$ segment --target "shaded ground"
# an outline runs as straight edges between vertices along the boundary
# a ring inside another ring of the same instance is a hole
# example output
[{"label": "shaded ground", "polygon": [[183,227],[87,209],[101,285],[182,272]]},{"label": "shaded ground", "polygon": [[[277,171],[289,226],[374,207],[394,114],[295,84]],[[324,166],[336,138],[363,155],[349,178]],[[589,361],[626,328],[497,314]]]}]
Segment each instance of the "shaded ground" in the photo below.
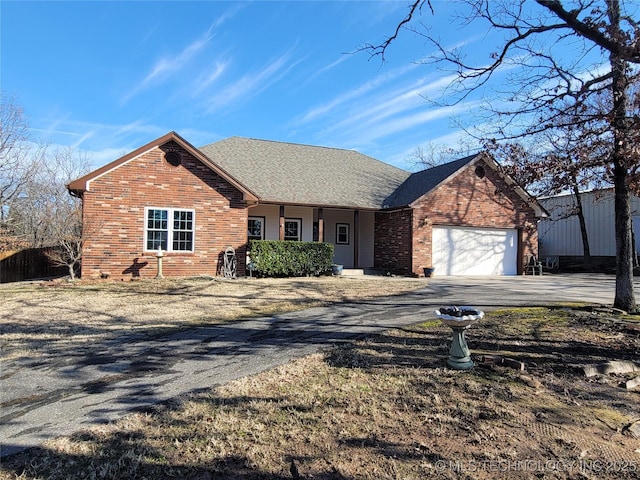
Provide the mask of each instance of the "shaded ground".
[{"label": "shaded ground", "polygon": [[629,479],[640,478],[640,442],[629,429],[640,417],[640,391],[620,387],[639,373],[586,377],[581,366],[613,360],[638,360],[640,356],[640,328],[636,318],[617,315],[605,309],[531,308],[488,312],[486,318],[468,331],[468,340],[476,360],[487,354],[502,355],[525,362],[525,371],[482,364],[465,373],[444,368],[450,342],[450,330],[436,321],[393,330],[300,359],[287,365],[128,416],[117,423],[93,428],[2,461],[0,478],[132,478],[259,479],[312,478],[316,479],[443,478],[492,479],[496,478]]},{"label": "shaded ground", "polygon": [[[114,421],[129,411],[167,400],[194,390],[221,384],[237,378],[255,374],[317,350],[320,346],[352,338],[360,332],[380,329],[376,321],[385,315],[372,313],[369,304],[375,297],[410,292],[425,285],[425,281],[389,277],[266,279],[245,279],[231,280],[197,277],[161,281],[115,282],[34,282],[0,286],[3,310],[0,320],[0,338],[2,342],[2,369],[0,373],[0,457],[12,454],[60,435],[68,434],[90,425]],[[412,313],[394,314],[405,325],[413,320],[402,320]],[[386,305],[375,308],[387,312]]]},{"label": "shaded ground", "polygon": [[238,279],[232,280],[204,277],[128,282],[26,282],[0,285],[0,296],[2,300],[2,315],[0,319],[0,343],[3,361],[32,359],[36,357],[46,357],[47,361],[64,356],[71,350],[79,348],[89,349],[103,342],[124,336],[151,336],[169,333],[196,326],[218,324],[241,318],[247,318],[291,311],[338,302],[351,301],[409,292],[424,286],[425,280],[402,278],[370,277],[351,278],[343,277],[329,277],[289,279]]}]

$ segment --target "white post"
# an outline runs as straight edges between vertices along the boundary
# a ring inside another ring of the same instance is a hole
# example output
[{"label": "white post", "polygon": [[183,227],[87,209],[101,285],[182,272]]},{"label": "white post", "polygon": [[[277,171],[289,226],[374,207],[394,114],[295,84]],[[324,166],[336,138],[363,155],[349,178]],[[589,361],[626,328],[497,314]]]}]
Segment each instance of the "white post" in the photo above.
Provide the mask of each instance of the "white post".
[{"label": "white post", "polygon": [[164,255],[162,250],[160,246],[156,254],[157,262],[157,273],[156,278],[159,279],[165,278],[163,277],[162,266],[162,260]]}]

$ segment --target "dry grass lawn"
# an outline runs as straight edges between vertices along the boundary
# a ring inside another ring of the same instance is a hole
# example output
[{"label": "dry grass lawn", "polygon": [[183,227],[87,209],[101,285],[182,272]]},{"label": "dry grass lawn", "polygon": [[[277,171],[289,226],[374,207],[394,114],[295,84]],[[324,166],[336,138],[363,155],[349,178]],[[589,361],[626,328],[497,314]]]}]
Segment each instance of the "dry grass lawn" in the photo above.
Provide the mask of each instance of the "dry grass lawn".
[{"label": "dry grass lawn", "polygon": [[[114,424],[96,427],[4,460],[0,468],[1,479],[299,479],[537,479],[640,479],[640,440],[634,436],[634,422],[640,421],[640,391],[621,387],[638,373],[585,377],[581,365],[617,360],[640,359],[640,331],[637,319],[579,307],[515,309],[491,312],[468,332],[468,341],[477,361],[485,354],[503,355],[525,362],[525,371],[481,363],[468,372],[445,369],[451,331],[436,321],[393,330],[312,355],[275,369],[127,417]],[[21,293],[19,286],[7,297],[13,315],[32,326],[35,336],[60,335],[55,323],[46,327],[28,311],[48,294],[52,303],[50,319],[60,315],[62,330],[77,331],[78,338],[94,338],[71,318],[84,315],[105,335],[131,316],[140,319],[127,325],[133,330],[144,329],[146,320],[155,328],[173,328],[188,322],[222,321],[229,304],[249,315],[349,298],[412,289],[424,280],[369,281],[307,279],[269,282],[198,282],[157,284],[77,285],[66,287],[23,287],[31,293]],[[177,324],[152,323],[150,302],[161,302],[168,309],[179,299],[189,303],[192,313],[185,310]],[[36,341],[31,345],[26,331],[16,338],[23,350],[44,348]],[[140,297],[148,299],[123,311],[118,305]],[[221,302],[215,313],[210,310],[214,296]],[[98,308],[90,299],[99,296],[104,303]]]},{"label": "dry grass lawn", "polygon": [[136,281],[132,282],[26,282],[0,285],[0,297],[2,301],[2,315],[0,319],[0,346],[3,360],[19,359],[36,355],[62,355],[69,349],[106,340],[115,336],[163,333],[173,330],[295,310],[337,302],[363,299],[408,292],[425,285],[425,280],[392,277],[316,277],[289,279],[253,279],[243,278],[231,280],[217,278],[198,277],[194,278]]}]

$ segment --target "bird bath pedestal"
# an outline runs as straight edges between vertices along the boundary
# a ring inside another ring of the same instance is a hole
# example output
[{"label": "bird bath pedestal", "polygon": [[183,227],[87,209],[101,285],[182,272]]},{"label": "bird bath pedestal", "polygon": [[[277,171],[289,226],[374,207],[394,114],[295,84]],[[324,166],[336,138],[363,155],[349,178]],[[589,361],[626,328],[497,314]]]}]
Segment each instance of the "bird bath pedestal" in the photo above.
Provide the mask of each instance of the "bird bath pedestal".
[{"label": "bird bath pedestal", "polygon": [[451,368],[461,370],[465,370],[470,369],[474,366],[466,340],[465,333],[468,328],[479,320],[484,317],[484,312],[471,307],[443,307],[435,311],[436,316],[453,330],[453,338],[447,365]]},{"label": "bird bath pedestal", "polygon": [[164,255],[164,254],[161,248],[158,248],[157,252],[155,255],[157,259],[157,272],[156,279],[163,279],[162,263]]}]

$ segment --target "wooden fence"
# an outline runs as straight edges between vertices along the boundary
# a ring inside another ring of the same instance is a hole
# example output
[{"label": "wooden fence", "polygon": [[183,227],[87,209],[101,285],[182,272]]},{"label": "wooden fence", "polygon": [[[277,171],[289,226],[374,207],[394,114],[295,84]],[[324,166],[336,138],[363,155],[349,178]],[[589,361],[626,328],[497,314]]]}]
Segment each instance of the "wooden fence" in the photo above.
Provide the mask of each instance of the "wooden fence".
[{"label": "wooden fence", "polygon": [[64,266],[61,267],[52,265],[44,253],[45,249],[26,249],[14,252],[4,252],[0,253],[0,283],[4,283],[44,278],[62,277],[68,274],[68,269]]}]

